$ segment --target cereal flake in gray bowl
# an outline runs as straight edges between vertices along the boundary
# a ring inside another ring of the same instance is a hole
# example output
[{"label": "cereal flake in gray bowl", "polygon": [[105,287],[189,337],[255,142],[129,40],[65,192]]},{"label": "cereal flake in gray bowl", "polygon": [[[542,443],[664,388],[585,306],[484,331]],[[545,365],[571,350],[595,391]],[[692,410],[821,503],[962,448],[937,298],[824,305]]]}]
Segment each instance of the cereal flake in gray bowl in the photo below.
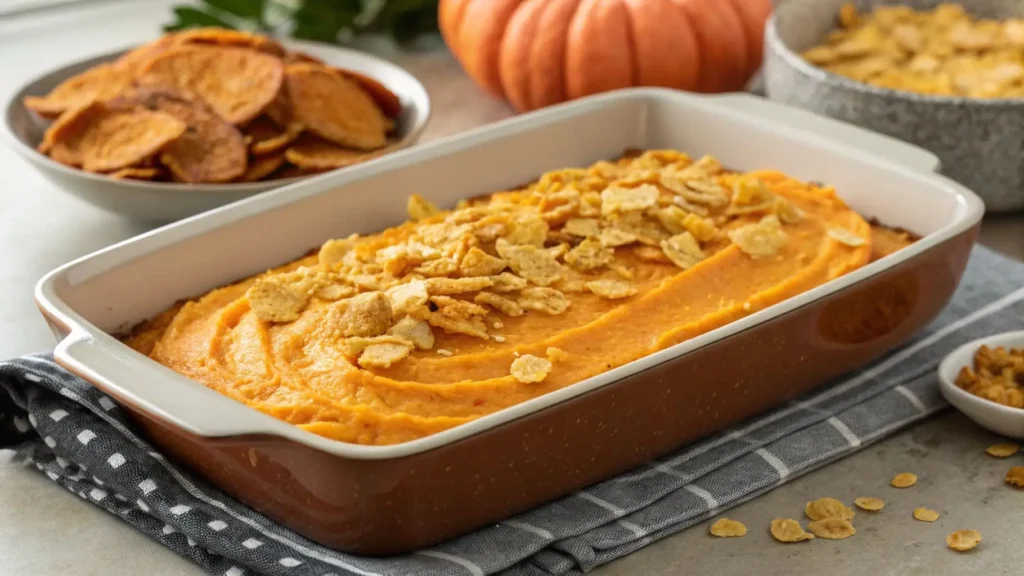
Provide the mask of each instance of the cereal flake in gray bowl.
[{"label": "cereal flake in gray bowl", "polygon": [[[916,144],[935,153],[941,160],[943,173],[971,189],[983,198],[988,212],[1006,212],[1024,209],[1024,99],[986,99],[925,95],[873,86],[827,72],[805,61],[798,53],[817,45],[835,27],[838,11],[847,0],[785,0],[778,3],[766,29],[764,75],[767,95],[771,99],[851,123]],[[1024,16],[1024,0],[963,0],[959,3],[972,15],[999,19]],[[899,3],[918,9],[931,9],[943,0],[905,0]],[[892,0],[859,0],[852,3],[860,10],[867,11],[878,5],[893,4]]]}]

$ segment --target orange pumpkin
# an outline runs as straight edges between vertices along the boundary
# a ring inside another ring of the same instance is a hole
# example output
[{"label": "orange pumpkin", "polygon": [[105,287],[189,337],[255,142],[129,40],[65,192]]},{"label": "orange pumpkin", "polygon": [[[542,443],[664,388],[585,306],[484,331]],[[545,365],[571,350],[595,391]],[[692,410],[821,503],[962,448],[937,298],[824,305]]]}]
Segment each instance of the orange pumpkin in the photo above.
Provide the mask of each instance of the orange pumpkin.
[{"label": "orange pumpkin", "polygon": [[771,10],[771,0],[439,0],[439,24],[443,38],[468,75],[489,93],[508,100],[517,110],[529,110],[604,91],[631,86],[661,86],[701,92],[731,91],[741,89],[760,65],[764,23]]}]

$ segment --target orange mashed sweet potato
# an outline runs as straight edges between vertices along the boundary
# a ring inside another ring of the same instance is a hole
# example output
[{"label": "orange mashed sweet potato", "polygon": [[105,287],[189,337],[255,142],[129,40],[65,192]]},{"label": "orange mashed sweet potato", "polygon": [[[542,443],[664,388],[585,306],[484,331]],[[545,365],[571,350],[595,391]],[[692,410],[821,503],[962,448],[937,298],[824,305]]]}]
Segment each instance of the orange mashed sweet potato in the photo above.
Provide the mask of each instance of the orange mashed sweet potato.
[{"label": "orange mashed sweet potato", "polygon": [[836,278],[911,243],[909,234],[872,225],[846,205],[830,187],[799,181],[775,171],[730,172],[709,156],[695,161],[676,151],[650,151],[616,161],[547,173],[529,186],[461,202],[453,211],[442,211],[416,195],[409,200],[410,221],[377,234],[328,241],[313,255],[180,304],[136,329],[125,341],[139,352],[233,399],[316,434],[346,442],[383,445],[424,437],[578,382],[719,327]]}]

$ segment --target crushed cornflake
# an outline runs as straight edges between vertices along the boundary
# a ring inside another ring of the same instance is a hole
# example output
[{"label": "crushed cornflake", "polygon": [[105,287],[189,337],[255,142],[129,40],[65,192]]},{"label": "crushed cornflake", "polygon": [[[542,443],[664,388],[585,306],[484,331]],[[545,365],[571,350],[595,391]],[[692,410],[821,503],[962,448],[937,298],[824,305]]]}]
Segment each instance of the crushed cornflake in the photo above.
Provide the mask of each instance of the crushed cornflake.
[{"label": "crushed cornflake", "polygon": [[308,303],[308,294],[291,286],[270,277],[258,280],[249,288],[246,294],[251,310],[257,318],[264,321],[281,323],[296,321]]},{"label": "crushed cornflake", "polygon": [[399,316],[409,314],[418,309],[424,307],[427,303],[429,295],[425,281],[413,279],[406,283],[388,289],[386,293],[389,297],[394,315]]},{"label": "crushed cornflake", "polygon": [[[513,299],[490,292],[483,291],[474,296],[474,301],[478,304],[490,306],[507,316],[514,317],[522,316],[524,312],[523,308]],[[500,321],[496,320],[493,325],[496,329],[500,329],[502,325]]]},{"label": "crushed cornflake", "polygon": [[383,335],[393,323],[393,311],[389,297],[383,292],[376,291],[363,293],[348,299],[340,301],[332,305],[331,310],[328,314],[329,325],[346,337],[369,337]]},{"label": "crushed cornflake", "polygon": [[663,252],[675,265],[684,270],[689,269],[704,259],[705,255],[697,241],[690,232],[685,232],[671,237],[666,240],[662,241],[661,246]]},{"label": "crushed cornflake", "polygon": [[1024,349],[1009,349],[1002,347],[991,348],[983,344],[974,354],[974,365],[962,367],[956,378],[956,386],[978,397],[1007,406],[1015,408],[1024,408]]},{"label": "crushed cornflake", "polygon": [[557,315],[566,311],[569,307],[571,303],[562,292],[552,288],[540,287],[529,287],[521,290],[518,303],[523,309],[538,311],[551,315]]},{"label": "crushed cornflake", "polygon": [[529,245],[542,248],[549,231],[549,226],[547,222],[533,214],[522,214],[510,222],[507,233],[504,237],[505,241],[514,245]]},{"label": "crushed cornflake", "polygon": [[684,230],[690,232],[696,240],[703,243],[713,241],[719,237],[720,232],[713,222],[696,214],[687,214],[683,219],[681,223]]},{"label": "crushed cornflake", "polygon": [[470,292],[474,292],[488,288],[494,285],[494,281],[487,277],[474,277],[470,278],[460,278],[456,279],[446,278],[430,278],[424,281],[429,295],[447,295],[462,294]]},{"label": "crushed cornflake", "polygon": [[726,191],[714,178],[687,180],[683,181],[669,176],[662,176],[661,184],[687,202],[714,208],[726,205],[729,201]]},{"label": "crushed cornflake", "polygon": [[409,341],[395,336],[376,336],[374,337],[355,337],[345,338],[340,341],[340,347],[342,352],[348,356],[355,358],[359,357],[369,346],[373,345],[390,344],[401,345],[411,347],[412,345]]},{"label": "crushed cornflake", "polygon": [[549,286],[564,276],[562,266],[545,250],[532,245],[514,245],[507,242],[503,239],[499,239],[496,244],[496,248],[500,256],[506,260],[515,274],[528,281],[541,286]]},{"label": "crushed cornflake", "polygon": [[779,252],[788,243],[788,237],[781,227],[778,217],[772,215],[763,217],[760,222],[743,226],[729,232],[728,236],[732,241],[743,253],[755,258],[770,256]]},{"label": "crushed cornflake", "polygon": [[527,286],[527,281],[508,272],[504,272],[499,275],[490,277],[493,283],[491,290],[495,292],[509,292],[521,290]]},{"label": "crushed cornflake", "polygon": [[490,339],[483,321],[480,316],[461,317],[456,317],[436,312],[427,312],[425,319],[430,325],[442,329],[447,333],[462,334],[486,340]]},{"label": "crushed cornflake", "polygon": [[866,241],[861,237],[850,231],[844,228],[838,227],[830,227],[828,230],[828,236],[842,244],[849,247],[857,247],[865,245]]},{"label": "crushed cornflake", "polygon": [[417,194],[413,194],[408,198],[407,205],[407,211],[410,219],[416,221],[426,219],[439,213],[440,211],[434,204]]},{"label": "crushed cornflake", "polygon": [[711,535],[724,538],[731,537],[741,537],[747,534],[747,529],[745,525],[738,521],[727,518],[721,518],[712,524],[709,531]]},{"label": "crushed cornflake", "polygon": [[504,336],[500,335],[492,335],[491,338],[496,342],[501,343],[505,343],[506,339]]},{"label": "crushed cornflake", "polygon": [[392,336],[411,342],[417,348],[426,350],[434,347],[435,339],[428,323],[424,321],[407,316],[387,330],[386,334]]},{"label": "crushed cornflake", "polygon": [[970,550],[976,547],[982,540],[981,534],[977,530],[969,529],[961,529],[949,534],[946,539],[948,547],[954,550],[962,552]]},{"label": "crushed cornflake", "polygon": [[439,355],[445,357],[449,357],[453,356],[453,354],[450,350],[444,349],[437,349],[436,352]]},{"label": "crushed cornflake", "polygon": [[818,537],[829,539],[844,539],[852,536],[857,532],[849,520],[840,518],[827,518],[813,521],[808,524],[809,531]]},{"label": "crushed cornflake", "polygon": [[617,213],[622,213],[634,211],[640,211],[655,206],[660,192],[656,186],[646,184],[633,188],[607,187],[601,193],[601,206],[602,214],[606,216]]},{"label": "crushed cornflake", "polygon": [[628,280],[632,280],[634,277],[634,272],[628,267],[622,264],[614,263],[614,262],[610,264],[609,263],[608,268],[622,278]]},{"label": "crushed cornflake", "polygon": [[653,246],[639,246],[634,249],[634,253],[641,261],[666,264],[672,263],[662,250]]},{"label": "crushed cornflake", "polygon": [[436,306],[441,314],[452,317],[484,316],[488,313],[487,309],[471,302],[443,295],[430,297],[430,302]]},{"label": "crushed cornflake", "polygon": [[500,273],[507,267],[507,263],[501,259],[491,255],[476,247],[472,247],[468,251],[460,263],[459,270],[462,276],[467,277],[476,277],[496,275]]},{"label": "crushed cornflake", "polygon": [[612,227],[603,230],[599,233],[598,238],[602,246],[609,247],[615,247],[627,245],[636,242],[638,239],[637,235],[631,232]]},{"label": "crushed cornflake", "polygon": [[776,197],[771,211],[785,224],[795,224],[800,222],[804,217],[804,213],[792,202],[782,197]]},{"label": "crushed cornflake", "polygon": [[821,520],[831,518],[837,518],[847,520],[852,520],[855,514],[853,510],[838,500],[833,498],[825,497],[807,503],[805,507],[805,514],[812,520]]},{"label": "crushed cornflake", "polygon": [[494,319],[492,323],[492,327],[495,329],[502,329],[504,326],[500,319]]},{"label": "crushed cornflake", "polygon": [[588,271],[599,269],[613,262],[614,260],[614,252],[608,248],[597,238],[589,237],[584,240],[566,254],[564,259],[567,264],[579,270]]},{"label": "crushed cornflake", "polygon": [[746,175],[736,179],[733,186],[733,193],[727,214],[738,215],[769,211],[775,206],[775,196],[768,188],[762,180],[753,175]]},{"label": "crushed cornflake", "polygon": [[814,539],[814,535],[805,531],[801,526],[798,521],[786,518],[776,518],[772,520],[770,530],[773,537],[780,542],[791,543]]},{"label": "crushed cornflake", "polygon": [[347,238],[329,240],[322,245],[318,253],[318,261],[322,266],[329,267],[341,262],[346,255],[352,250],[359,237],[355,233]]},{"label": "crushed cornflake", "polygon": [[672,234],[678,234],[687,230],[682,223],[689,214],[687,211],[675,205],[669,205],[656,211],[655,215],[662,226]]},{"label": "crushed cornflake", "polygon": [[917,475],[912,473],[899,473],[890,481],[890,485],[897,488],[905,488],[910,487],[916,484],[918,479]]},{"label": "crushed cornflake", "polygon": [[368,345],[359,356],[357,362],[361,368],[390,368],[392,364],[408,357],[414,346],[408,343],[381,343]]},{"label": "crushed cornflake", "polygon": [[1012,443],[998,443],[988,447],[985,452],[991,456],[998,458],[1006,458],[1015,455],[1020,449],[1019,445]]},{"label": "crushed cornflake", "polygon": [[518,381],[524,383],[534,383],[543,381],[552,370],[552,364],[549,360],[528,354],[520,356],[513,361],[511,367],[511,375]]},{"label": "crushed cornflake", "polygon": [[629,283],[617,280],[594,280],[586,283],[587,289],[596,295],[608,299],[620,299],[629,297],[638,293],[638,289]]},{"label": "crushed cornflake", "polygon": [[872,511],[879,511],[883,509],[884,505],[884,501],[880,499],[872,497],[859,497],[854,500],[855,505],[863,510]]},{"label": "crushed cornflake", "polygon": [[560,362],[565,360],[569,357],[568,353],[561,349],[553,346],[546,349],[546,355],[548,359],[552,362]]},{"label": "crushed cornflake", "polygon": [[1008,470],[1005,476],[1005,482],[1010,485],[1019,488],[1024,488],[1024,466],[1014,466]]},{"label": "crushed cornflake", "polygon": [[939,519],[940,515],[938,512],[924,507],[918,507],[913,510],[912,516],[917,520],[925,522],[933,522]]},{"label": "crushed cornflake", "polygon": [[588,237],[597,236],[600,232],[600,221],[595,218],[575,218],[567,221],[562,229],[568,234],[584,238]]},{"label": "crushed cornflake", "polygon": [[454,259],[445,257],[431,260],[420,265],[415,268],[414,272],[430,277],[441,277],[453,274],[458,270],[458,262]]},{"label": "crushed cornflake", "polygon": [[326,300],[334,301],[354,295],[355,291],[354,287],[339,283],[331,283],[320,286],[315,290],[314,295],[318,298]]}]

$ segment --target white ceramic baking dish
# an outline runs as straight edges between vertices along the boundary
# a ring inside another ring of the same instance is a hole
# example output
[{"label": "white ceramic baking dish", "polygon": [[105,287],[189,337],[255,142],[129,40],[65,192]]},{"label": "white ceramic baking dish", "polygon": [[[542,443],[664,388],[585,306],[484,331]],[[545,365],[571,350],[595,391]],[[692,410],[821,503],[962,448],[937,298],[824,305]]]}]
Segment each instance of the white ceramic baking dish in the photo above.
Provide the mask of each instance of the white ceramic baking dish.
[{"label": "white ceramic baking dish", "polygon": [[[593,97],[528,114],[247,199],[145,234],[60,267],[38,282],[36,300],[61,341],[54,352],[58,362],[103,389],[133,413],[152,441],[250,505],[326,544],[356,552],[390,553],[425,545],[519,511],[622,470],[775,405],[889,350],[936,315],[956,287],[984,210],[974,193],[938,174],[934,155],[892,139],[747,95],[703,96],[662,89],[631,89]],[[131,350],[112,336],[162,311],[174,303],[298,257],[330,238],[373,232],[404,220],[407,195],[416,192],[441,205],[529,181],[544,171],[617,157],[626,149],[674,148],[696,155],[712,154],[734,169],[776,168],[802,179],[827,182],[859,213],[922,236],[915,244],[845,276],[714,331],[561,390],[426,438],[391,446],[358,446],[325,439],[246,407]],[[699,365],[695,378],[708,387],[755,377],[765,381],[726,403],[697,394],[683,402],[679,390],[665,385]],[[452,467],[478,476],[516,465],[515,485],[500,481],[485,489],[478,483],[460,488],[452,475],[439,474],[447,483],[402,483],[403,473],[416,469],[418,479]],[[838,320],[888,328],[866,339],[844,341]],[[812,360],[781,369],[778,359],[755,351],[785,342],[787,352]],[[902,301],[901,316],[878,322],[878,308],[893,296]],[[628,434],[608,435],[607,427],[631,403]],[[463,490],[486,491],[471,508],[458,501]],[[364,487],[357,507],[351,500],[353,484]],[[556,443],[531,433],[542,428],[555,434]],[[389,505],[414,518],[382,514]],[[265,455],[267,468],[258,467],[252,451]],[[279,496],[286,489],[299,491],[293,500]],[[265,491],[270,474],[278,491]],[[317,501],[317,513],[302,509]],[[729,359],[743,353],[744,363]]]}]

